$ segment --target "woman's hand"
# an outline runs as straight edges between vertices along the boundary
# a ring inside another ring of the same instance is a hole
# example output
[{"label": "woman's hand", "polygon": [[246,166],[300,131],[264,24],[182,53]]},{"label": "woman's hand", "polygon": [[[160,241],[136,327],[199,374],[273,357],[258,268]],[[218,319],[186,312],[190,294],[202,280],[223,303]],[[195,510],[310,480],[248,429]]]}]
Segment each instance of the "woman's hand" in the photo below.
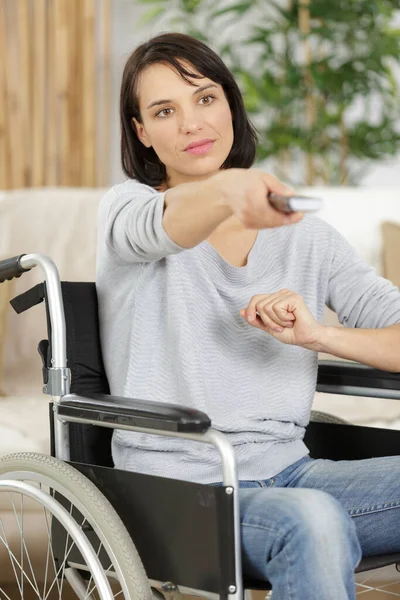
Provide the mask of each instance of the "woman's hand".
[{"label": "woman's hand", "polygon": [[262,229],[294,224],[298,222],[304,217],[303,213],[297,212],[286,214],[277,210],[268,202],[268,193],[273,192],[287,196],[296,192],[291,188],[272,175],[257,169],[232,168],[232,169],[221,170],[216,174],[209,178],[208,185],[212,186],[214,193],[218,198],[216,206],[228,206],[231,212],[243,225],[247,229]]},{"label": "woman's hand", "polygon": [[241,309],[240,314],[249,324],[268,333],[281,342],[287,344],[300,346],[312,350],[318,351],[319,343],[324,327],[317,322],[299,294],[283,289],[275,293],[254,295],[251,299],[247,309]]}]

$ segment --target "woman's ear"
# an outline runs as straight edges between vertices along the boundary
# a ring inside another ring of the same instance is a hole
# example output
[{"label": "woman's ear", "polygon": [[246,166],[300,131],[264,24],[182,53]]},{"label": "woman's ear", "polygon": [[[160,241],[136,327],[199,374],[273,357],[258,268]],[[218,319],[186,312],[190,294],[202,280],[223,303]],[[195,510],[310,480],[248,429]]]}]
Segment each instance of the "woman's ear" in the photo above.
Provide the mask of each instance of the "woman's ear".
[{"label": "woman's ear", "polygon": [[131,124],[133,129],[135,130],[139,140],[148,148],[152,147],[149,141],[143,125],[143,124],[139,123],[134,117],[132,117]]}]

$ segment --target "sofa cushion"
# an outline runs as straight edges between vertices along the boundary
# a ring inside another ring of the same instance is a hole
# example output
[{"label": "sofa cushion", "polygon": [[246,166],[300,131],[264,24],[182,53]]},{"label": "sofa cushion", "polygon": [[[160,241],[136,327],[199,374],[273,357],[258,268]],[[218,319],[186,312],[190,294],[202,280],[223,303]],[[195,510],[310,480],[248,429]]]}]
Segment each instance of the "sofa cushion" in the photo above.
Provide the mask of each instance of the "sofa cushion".
[{"label": "sofa cushion", "polygon": [[50,402],[50,397],[40,393],[36,396],[9,396],[0,400],[0,457],[16,452],[36,452],[46,454],[50,454],[49,400]]},{"label": "sofa cushion", "polygon": [[3,359],[5,351],[5,343],[6,339],[5,335],[6,331],[7,313],[12,310],[9,301],[12,297],[13,281],[6,281],[0,284],[0,396],[4,395],[2,384],[3,366]]},{"label": "sofa cushion", "polygon": [[382,254],[384,274],[385,277],[393,282],[396,286],[400,288],[400,223],[397,223],[389,221],[384,221],[381,226],[382,230],[383,254]]},{"label": "sofa cushion", "polygon": [[[95,269],[97,220],[98,203],[106,190],[99,188],[34,188],[8,191],[0,195],[0,222],[2,226],[2,234],[0,238],[0,256],[11,256],[26,253],[43,253],[49,255],[58,267],[61,279],[73,281],[95,281]],[[33,393],[40,393],[42,385],[41,362],[37,350],[37,345],[40,340],[47,337],[44,306],[41,304],[18,316],[12,310],[7,317],[7,352],[4,358],[3,391],[9,395],[27,395]],[[15,280],[15,296],[43,280],[43,274],[36,268]]]},{"label": "sofa cushion", "polygon": [[[22,452],[32,452],[44,454],[50,454],[49,404],[50,397],[43,394],[37,396],[17,397],[9,396],[0,400],[0,458],[10,454]],[[10,510],[10,505],[8,494],[0,494],[0,511]],[[24,508],[28,510],[40,510],[40,506],[34,501],[24,499]],[[3,512],[0,519],[5,519]]]}]

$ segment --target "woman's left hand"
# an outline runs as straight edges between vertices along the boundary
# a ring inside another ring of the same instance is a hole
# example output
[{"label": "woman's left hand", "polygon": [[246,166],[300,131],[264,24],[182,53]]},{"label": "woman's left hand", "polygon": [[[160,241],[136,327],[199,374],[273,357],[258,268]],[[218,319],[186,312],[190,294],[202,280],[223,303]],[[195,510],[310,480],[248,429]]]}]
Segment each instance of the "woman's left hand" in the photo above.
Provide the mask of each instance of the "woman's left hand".
[{"label": "woman's left hand", "polygon": [[249,324],[268,333],[281,342],[287,344],[300,346],[312,350],[318,350],[319,342],[324,327],[317,322],[300,295],[287,289],[283,289],[275,293],[254,295],[251,299],[247,309],[241,309],[240,314]]}]

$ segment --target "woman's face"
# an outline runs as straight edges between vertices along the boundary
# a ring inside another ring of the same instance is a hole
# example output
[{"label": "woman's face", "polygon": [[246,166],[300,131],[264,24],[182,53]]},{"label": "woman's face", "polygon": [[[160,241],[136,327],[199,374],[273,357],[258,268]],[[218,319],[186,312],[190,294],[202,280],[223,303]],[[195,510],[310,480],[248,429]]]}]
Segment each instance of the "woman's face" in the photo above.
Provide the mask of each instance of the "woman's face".
[{"label": "woman's face", "polygon": [[[143,124],[133,119],[139,139],[147,148],[152,146],[162,163],[166,166],[167,178],[166,187],[172,187],[184,182],[205,179],[218,172],[220,168],[230,153],[233,142],[233,128],[231,111],[222,87],[207,77],[192,80],[196,87],[189,84],[168,64],[157,63],[150,66],[142,72],[139,82],[139,104]],[[191,151],[186,146],[204,140],[212,141]],[[191,65],[184,64],[192,72],[199,74]]]}]

